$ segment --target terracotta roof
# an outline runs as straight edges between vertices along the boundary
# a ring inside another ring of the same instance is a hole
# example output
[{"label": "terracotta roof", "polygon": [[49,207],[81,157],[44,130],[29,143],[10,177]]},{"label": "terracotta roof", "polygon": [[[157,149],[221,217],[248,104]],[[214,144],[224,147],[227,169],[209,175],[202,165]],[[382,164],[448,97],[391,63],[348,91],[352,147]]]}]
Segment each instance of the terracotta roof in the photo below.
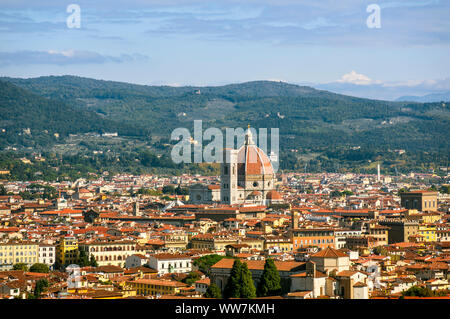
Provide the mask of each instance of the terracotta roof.
[{"label": "terracotta roof", "polygon": [[338,250],[334,249],[330,247],[328,247],[322,250],[317,253],[313,254],[311,257],[329,258],[348,257],[346,254]]},{"label": "terracotta roof", "polygon": [[[303,262],[287,261],[274,261],[276,268],[280,271],[292,271],[298,267],[302,266],[306,263]],[[243,260],[240,262],[246,263],[250,270],[263,270],[265,262],[264,260]],[[220,268],[231,269],[234,263],[234,259],[224,258],[212,266],[211,268]]]},{"label": "terracotta roof", "polygon": [[141,284],[156,285],[163,286],[180,287],[187,287],[188,285],[184,283],[176,281],[160,279],[136,279],[138,280],[130,281],[128,282],[131,283]]},{"label": "terracotta roof", "polygon": [[308,290],[310,291],[300,291],[292,292],[288,293],[288,296],[301,297],[303,297],[307,295],[312,293],[312,291]]},{"label": "terracotta roof", "polygon": [[203,284],[210,285],[210,278],[203,278],[205,279],[201,279],[195,282],[197,285],[197,283],[199,284]]},{"label": "terracotta roof", "polygon": [[259,148],[255,145],[243,145],[238,151],[238,175],[255,175],[270,174],[274,174],[271,162],[265,153]]},{"label": "terracotta roof", "polygon": [[344,277],[349,277],[359,272],[357,271],[343,270],[345,271],[342,271],[336,274],[337,276]]},{"label": "terracotta roof", "polygon": [[269,191],[266,195],[266,199],[281,200],[282,198],[282,197],[277,191],[273,190]]},{"label": "terracotta roof", "polygon": [[100,266],[95,268],[95,271],[109,273],[123,273],[124,271],[124,269],[118,266],[108,265],[106,266]]}]

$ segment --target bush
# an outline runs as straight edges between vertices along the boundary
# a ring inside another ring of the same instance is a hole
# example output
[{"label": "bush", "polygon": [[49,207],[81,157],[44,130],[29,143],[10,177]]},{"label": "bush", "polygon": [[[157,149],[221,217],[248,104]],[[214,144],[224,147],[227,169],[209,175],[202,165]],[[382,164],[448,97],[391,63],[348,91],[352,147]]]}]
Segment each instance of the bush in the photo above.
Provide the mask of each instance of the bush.
[{"label": "bush", "polygon": [[49,273],[49,267],[45,264],[40,263],[36,263],[32,265],[29,270],[30,272],[45,273]]}]

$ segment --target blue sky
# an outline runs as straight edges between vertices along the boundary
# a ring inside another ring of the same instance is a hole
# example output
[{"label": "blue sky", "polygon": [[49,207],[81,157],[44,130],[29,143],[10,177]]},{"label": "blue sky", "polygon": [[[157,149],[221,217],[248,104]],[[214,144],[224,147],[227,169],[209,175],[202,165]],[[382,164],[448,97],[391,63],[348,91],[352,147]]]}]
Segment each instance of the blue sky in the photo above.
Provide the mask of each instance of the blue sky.
[{"label": "blue sky", "polygon": [[[214,85],[255,80],[280,80],[292,83],[323,85],[328,83],[361,87],[375,86],[379,90],[370,97],[393,98],[401,92],[389,95],[383,94],[383,87],[416,89],[417,95],[450,89],[449,77],[450,69],[450,0],[329,0],[313,1],[293,0],[201,1],[179,0],[130,0],[126,1],[108,0],[0,0],[0,75],[18,77],[70,74],[95,78],[145,84],[194,85]],[[72,3],[81,6],[81,29],[71,29],[66,26],[67,6]],[[381,7],[381,28],[369,29],[365,23],[370,13],[366,12],[367,6],[374,3]]]}]

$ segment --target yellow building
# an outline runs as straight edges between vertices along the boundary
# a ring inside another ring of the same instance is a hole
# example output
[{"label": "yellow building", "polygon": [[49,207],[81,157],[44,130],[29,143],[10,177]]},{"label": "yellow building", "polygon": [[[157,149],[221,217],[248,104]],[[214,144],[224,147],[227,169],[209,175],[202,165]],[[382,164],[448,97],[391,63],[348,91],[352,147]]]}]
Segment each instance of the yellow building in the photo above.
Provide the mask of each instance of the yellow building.
[{"label": "yellow building", "polygon": [[423,241],[428,242],[433,242],[437,240],[436,231],[436,225],[432,224],[420,224],[419,227],[418,233],[423,236]]},{"label": "yellow building", "polygon": [[0,243],[0,270],[7,270],[12,269],[13,265],[19,263],[25,263],[28,267],[35,263],[39,263],[39,244],[34,242],[26,241],[14,241],[12,242]]},{"label": "yellow building", "polygon": [[57,262],[61,265],[65,265],[76,264],[78,261],[78,242],[76,238],[72,236],[66,236],[61,239],[56,250],[56,258]]},{"label": "yellow building", "polygon": [[423,214],[422,219],[421,219],[423,223],[430,223],[428,224],[434,223],[439,221],[442,217],[439,213],[429,213],[427,214]]},{"label": "yellow building", "polygon": [[268,236],[265,240],[264,245],[264,249],[266,250],[270,250],[277,249],[283,252],[293,251],[293,244],[291,238],[285,237],[272,236]]},{"label": "yellow building", "polygon": [[187,285],[181,282],[169,280],[155,279],[138,279],[136,280],[127,282],[127,285],[133,289],[135,289],[138,295],[158,295],[156,294],[162,295],[175,294],[180,293],[182,289],[188,287]]},{"label": "yellow building", "polygon": [[439,221],[442,217],[438,212],[433,212],[423,213],[416,210],[408,210],[405,214],[405,218],[409,220],[416,220],[422,223],[434,223]]},{"label": "yellow building", "polygon": [[188,237],[188,235],[183,233],[174,233],[176,234],[170,233],[172,234],[165,234],[163,238],[165,245],[164,243],[165,248],[172,249],[186,249],[187,246],[189,242]]}]

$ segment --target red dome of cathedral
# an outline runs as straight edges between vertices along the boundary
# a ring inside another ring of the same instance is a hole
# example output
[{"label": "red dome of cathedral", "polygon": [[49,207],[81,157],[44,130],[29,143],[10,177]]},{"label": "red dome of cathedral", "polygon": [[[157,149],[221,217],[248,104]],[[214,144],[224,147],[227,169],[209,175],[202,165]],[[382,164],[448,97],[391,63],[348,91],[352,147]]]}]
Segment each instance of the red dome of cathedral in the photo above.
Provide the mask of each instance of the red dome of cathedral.
[{"label": "red dome of cathedral", "polygon": [[245,138],[245,143],[238,151],[237,162],[238,160],[238,175],[270,175],[274,174],[272,164],[268,156],[264,152],[264,151],[257,147],[253,141],[252,136],[250,129],[248,129]]},{"label": "red dome of cathedral", "polygon": [[267,192],[266,199],[275,200],[282,200],[282,196],[276,191],[274,190],[270,190],[272,191]]}]

